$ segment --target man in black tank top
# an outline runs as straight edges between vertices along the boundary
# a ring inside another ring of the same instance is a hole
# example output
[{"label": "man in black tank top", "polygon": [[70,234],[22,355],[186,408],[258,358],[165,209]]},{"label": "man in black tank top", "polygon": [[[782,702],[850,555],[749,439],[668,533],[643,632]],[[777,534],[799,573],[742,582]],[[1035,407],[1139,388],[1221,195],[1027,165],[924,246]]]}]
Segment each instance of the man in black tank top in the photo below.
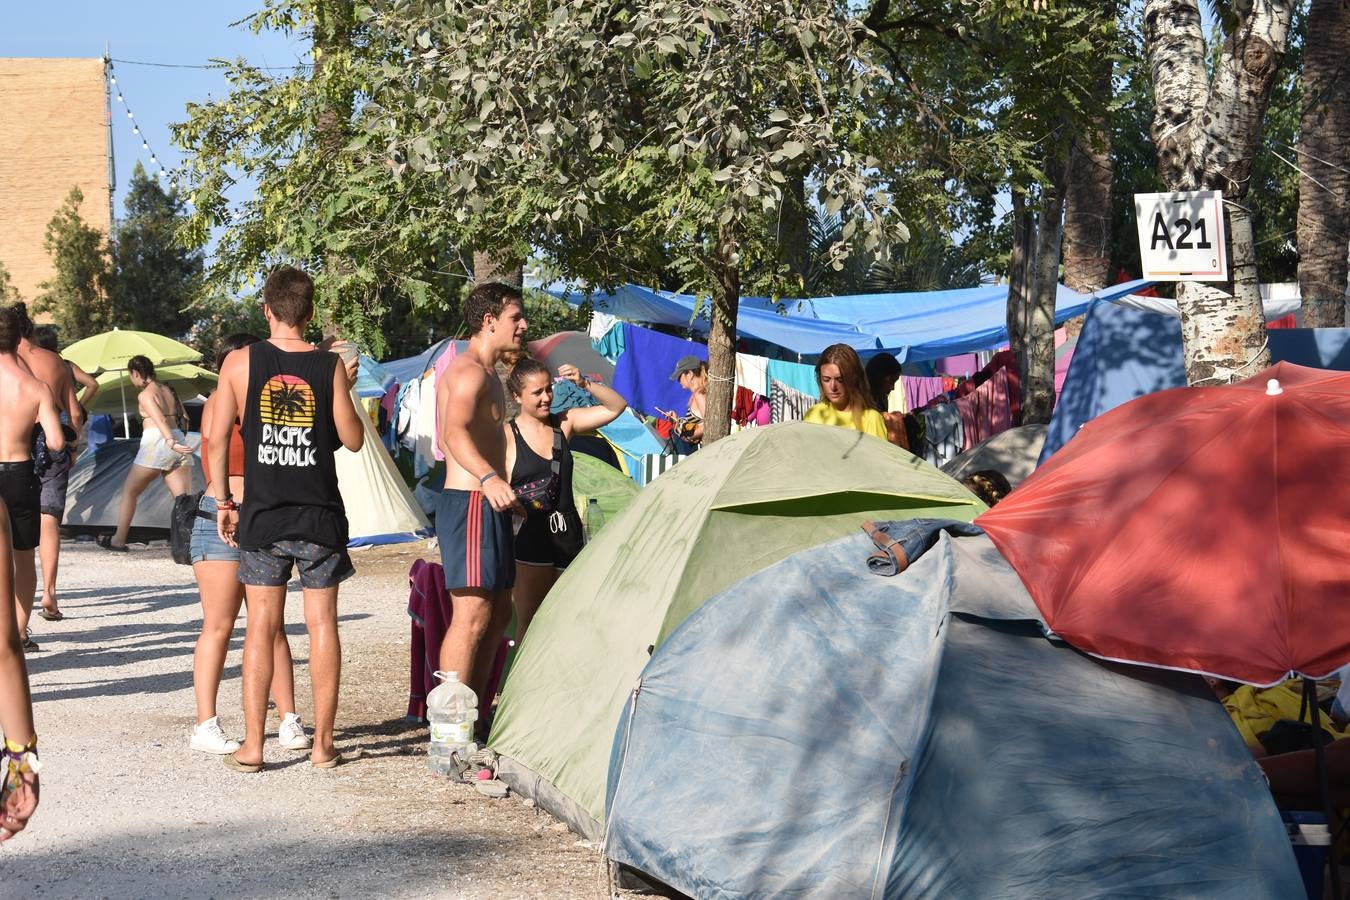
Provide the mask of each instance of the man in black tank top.
[{"label": "man in black tank top", "polygon": [[298,568],[311,644],[310,664],[314,703],[314,729],[311,762],[315,768],[331,768],[341,761],[333,743],[341,654],[337,625],[337,585],[355,573],[347,552],[347,521],[332,456],[340,446],[359,452],[365,433],[351,395],[356,359],[344,366],[337,354],[320,351],[302,338],[313,315],[313,282],[306,273],[288,266],[271,272],[264,287],[264,310],[272,337],[230,354],[222,367],[209,443],[211,473],[227,473],[231,425],[239,418],[245,451],[245,498],[238,506],[229,492],[228,479],[218,478],[208,488],[217,501],[218,528],[222,539],[241,550],[239,578],[245,587],[248,607],[243,666],[244,743],[234,755],[223,757],[227,767],[244,773],[262,769],[268,688],[273,674],[272,642],[282,625],[287,583]]}]

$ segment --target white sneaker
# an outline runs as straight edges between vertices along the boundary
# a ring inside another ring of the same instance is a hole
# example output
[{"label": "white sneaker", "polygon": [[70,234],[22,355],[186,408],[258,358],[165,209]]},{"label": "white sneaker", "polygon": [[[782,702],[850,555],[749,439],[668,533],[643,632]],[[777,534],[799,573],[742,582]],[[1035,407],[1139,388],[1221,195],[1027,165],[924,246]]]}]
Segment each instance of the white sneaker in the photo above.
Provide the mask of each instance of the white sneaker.
[{"label": "white sneaker", "polygon": [[306,734],[300,719],[296,713],[286,713],[282,721],[278,733],[279,742],[284,749],[295,750],[302,750],[309,749],[312,743],[310,737]]},{"label": "white sneaker", "polygon": [[196,725],[193,729],[190,744],[192,750],[221,755],[233,753],[241,747],[240,743],[227,737],[220,726],[218,717],[214,717]]}]

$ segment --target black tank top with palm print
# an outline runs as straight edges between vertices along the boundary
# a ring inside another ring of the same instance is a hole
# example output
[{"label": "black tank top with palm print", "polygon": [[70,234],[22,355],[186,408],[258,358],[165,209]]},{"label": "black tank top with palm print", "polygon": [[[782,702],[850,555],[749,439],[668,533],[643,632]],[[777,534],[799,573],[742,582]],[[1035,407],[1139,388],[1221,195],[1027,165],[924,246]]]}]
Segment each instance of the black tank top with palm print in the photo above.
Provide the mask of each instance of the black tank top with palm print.
[{"label": "black tank top with palm print", "polygon": [[286,352],[266,341],[249,346],[249,379],[241,430],[245,451],[245,498],[240,510],[236,541],[244,549],[259,549],[281,541],[300,540],[335,548],[347,546],[348,524],[336,474],[334,454],[340,445],[332,414],[334,373],[340,358],[334,353],[317,351]]}]

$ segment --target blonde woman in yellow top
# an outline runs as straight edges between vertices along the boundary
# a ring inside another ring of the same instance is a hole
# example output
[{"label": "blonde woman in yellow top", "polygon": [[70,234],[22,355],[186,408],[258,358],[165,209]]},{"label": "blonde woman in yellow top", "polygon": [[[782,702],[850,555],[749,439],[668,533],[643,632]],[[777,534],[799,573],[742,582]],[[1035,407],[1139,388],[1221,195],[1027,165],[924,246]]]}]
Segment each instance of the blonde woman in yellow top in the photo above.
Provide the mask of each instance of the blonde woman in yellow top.
[{"label": "blonde woman in yellow top", "polygon": [[872,405],[862,363],[856,352],[849,346],[841,343],[829,346],[821,354],[815,367],[822,400],[809,409],[804,418],[805,422],[848,428],[886,440],[887,431],[884,419]]}]

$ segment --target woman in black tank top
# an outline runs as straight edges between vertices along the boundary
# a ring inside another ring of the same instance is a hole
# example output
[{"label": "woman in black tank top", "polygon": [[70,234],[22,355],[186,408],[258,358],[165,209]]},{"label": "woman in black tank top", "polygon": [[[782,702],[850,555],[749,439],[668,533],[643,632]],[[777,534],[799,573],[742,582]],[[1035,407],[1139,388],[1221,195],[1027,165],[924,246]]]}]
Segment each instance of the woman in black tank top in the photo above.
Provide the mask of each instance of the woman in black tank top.
[{"label": "woman in black tank top", "polygon": [[572,494],[572,455],[567,443],[574,434],[594,430],[615,420],[627,407],[626,401],[611,388],[588,381],[575,367],[566,364],[558,369],[560,379],[570,380],[599,400],[600,406],[570,409],[552,415],[553,381],[546,365],[529,357],[516,364],[506,382],[521,412],[507,423],[507,464],[511,483],[529,514],[515,538],[516,581],[513,594],[516,616],[515,640],[521,642],[532,618],[558,576],[579,553],[584,542],[581,523]]}]

